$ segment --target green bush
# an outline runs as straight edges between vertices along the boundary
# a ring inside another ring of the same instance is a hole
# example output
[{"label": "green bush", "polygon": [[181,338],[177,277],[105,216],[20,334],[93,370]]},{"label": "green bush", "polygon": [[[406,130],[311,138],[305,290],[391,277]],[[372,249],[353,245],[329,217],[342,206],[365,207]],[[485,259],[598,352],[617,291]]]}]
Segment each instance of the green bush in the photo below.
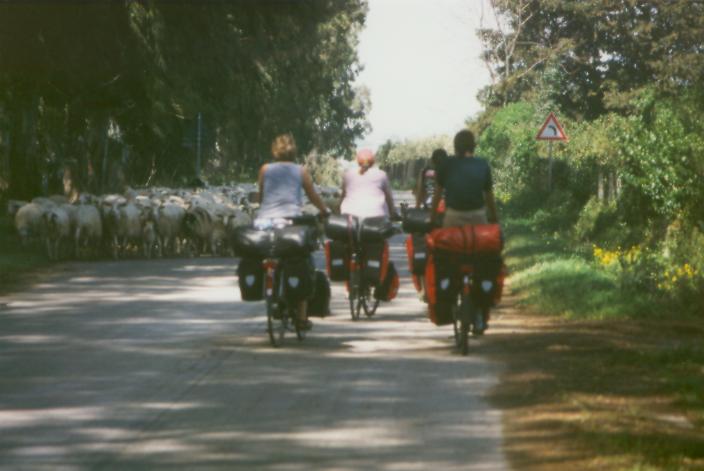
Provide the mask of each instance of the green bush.
[{"label": "green bush", "polygon": [[597,240],[606,233],[610,233],[612,229],[619,226],[619,222],[618,218],[616,205],[612,203],[603,203],[593,196],[584,206],[581,210],[572,230],[572,235],[575,240],[581,242],[593,242]]}]

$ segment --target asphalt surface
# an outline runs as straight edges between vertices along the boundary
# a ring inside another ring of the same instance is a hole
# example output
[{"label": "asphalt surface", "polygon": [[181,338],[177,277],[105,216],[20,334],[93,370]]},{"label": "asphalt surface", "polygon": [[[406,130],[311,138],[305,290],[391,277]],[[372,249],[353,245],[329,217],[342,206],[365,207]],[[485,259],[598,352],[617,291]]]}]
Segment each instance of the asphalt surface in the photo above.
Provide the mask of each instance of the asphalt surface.
[{"label": "asphalt surface", "polygon": [[[401,235],[393,238],[392,253],[403,279],[397,300],[382,304],[374,318],[351,322],[342,283],[333,284],[332,316],[315,322],[314,330],[300,344],[292,333],[282,349],[271,348],[265,330],[264,303],[242,303],[236,285],[235,260],[213,258],[83,263],[67,264],[32,289],[0,299],[0,470],[235,470],[507,470],[502,448],[500,413],[485,402],[486,391],[497,383],[497,366],[471,352],[465,358],[453,351],[452,327],[435,327],[428,320],[409,279]],[[478,342],[491,342],[491,331]]]}]

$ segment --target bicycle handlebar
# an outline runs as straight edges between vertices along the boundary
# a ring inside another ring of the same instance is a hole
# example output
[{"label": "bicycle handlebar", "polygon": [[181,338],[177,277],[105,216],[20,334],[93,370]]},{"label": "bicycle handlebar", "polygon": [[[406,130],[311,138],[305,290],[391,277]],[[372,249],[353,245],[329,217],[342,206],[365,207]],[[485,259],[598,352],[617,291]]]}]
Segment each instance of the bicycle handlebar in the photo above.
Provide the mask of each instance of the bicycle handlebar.
[{"label": "bicycle handlebar", "polygon": [[297,225],[307,225],[311,226],[316,225],[320,218],[320,215],[304,214],[303,215],[291,217],[286,219],[290,220],[292,224]]}]

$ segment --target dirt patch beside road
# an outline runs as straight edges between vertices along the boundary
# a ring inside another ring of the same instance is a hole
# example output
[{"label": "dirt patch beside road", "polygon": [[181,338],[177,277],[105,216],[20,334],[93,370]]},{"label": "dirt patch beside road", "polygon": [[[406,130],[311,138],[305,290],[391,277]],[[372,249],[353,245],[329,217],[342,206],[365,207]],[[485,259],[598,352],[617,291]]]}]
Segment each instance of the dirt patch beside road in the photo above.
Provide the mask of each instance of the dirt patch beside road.
[{"label": "dirt patch beside road", "polygon": [[663,320],[637,321],[568,321],[531,314],[511,306],[516,300],[509,297],[504,304],[508,304],[487,334],[492,340],[478,346],[478,351],[501,361],[505,366],[499,385],[491,391],[490,401],[503,411],[505,446],[508,458],[515,469],[525,470],[608,469],[651,470],[659,469],[704,470],[704,328],[701,323]]}]

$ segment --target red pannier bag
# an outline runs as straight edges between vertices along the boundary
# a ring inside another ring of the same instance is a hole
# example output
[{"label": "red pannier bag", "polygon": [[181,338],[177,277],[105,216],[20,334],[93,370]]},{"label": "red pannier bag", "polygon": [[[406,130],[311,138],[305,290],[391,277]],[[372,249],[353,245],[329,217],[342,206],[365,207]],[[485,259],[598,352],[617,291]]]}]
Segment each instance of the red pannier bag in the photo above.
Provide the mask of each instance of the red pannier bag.
[{"label": "red pannier bag", "polygon": [[426,265],[425,277],[426,293],[428,304],[428,317],[433,324],[437,326],[441,326],[453,323],[452,309],[456,302],[457,291],[458,289],[455,285],[457,278],[453,272],[456,267],[450,264],[446,254],[430,253]]},{"label": "red pannier bag", "polygon": [[412,275],[412,280],[415,290],[419,293],[421,292],[422,288],[420,277],[417,275]]},{"label": "red pannier bag", "polygon": [[392,301],[397,295],[400,283],[398,272],[396,270],[393,262],[389,262],[386,277],[374,290],[374,298],[383,301]]},{"label": "red pannier bag", "polygon": [[436,213],[440,215],[444,214],[446,211],[446,207],[445,200],[444,198],[440,200]]},{"label": "red pannier bag", "polygon": [[325,244],[326,267],[328,276],[331,281],[346,281],[349,277],[349,272],[350,254],[348,246],[346,243],[338,241],[329,240]]},{"label": "red pannier bag", "polygon": [[425,234],[410,234],[406,239],[406,249],[408,260],[409,271],[414,275],[420,275],[424,274],[427,257],[427,251],[425,238]]},{"label": "red pannier bag", "polygon": [[475,225],[466,225],[458,227],[448,227],[433,230],[426,238],[427,246],[434,250],[442,250],[470,255],[475,254],[479,254],[500,253],[503,248],[503,237],[500,225],[496,224],[477,224]]},{"label": "red pannier bag", "polygon": [[435,304],[428,304],[428,316],[432,323],[437,326],[441,326],[446,325],[453,323],[453,317],[452,310],[455,303],[444,302],[440,302]]}]

